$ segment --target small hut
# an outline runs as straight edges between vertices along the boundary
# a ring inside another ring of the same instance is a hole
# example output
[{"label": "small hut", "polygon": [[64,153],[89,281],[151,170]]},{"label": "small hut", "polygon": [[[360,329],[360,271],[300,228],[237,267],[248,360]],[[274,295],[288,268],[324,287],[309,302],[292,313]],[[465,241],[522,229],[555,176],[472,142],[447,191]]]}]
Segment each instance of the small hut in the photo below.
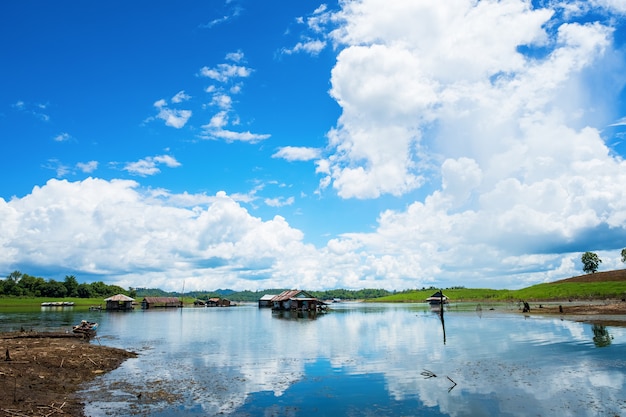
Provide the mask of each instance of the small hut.
[{"label": "small hut", "polygon": [[301,310],[314,311],[326,309],[326,304],[311,295],[305,291],[299,290],[287,290],[278,295],[274,296],[271,300],[273,310]]},{"label": "small hut", "polygon": [[232,303],[228,300],[223,298],[216,297],[214,298],[209,298],[206,303],[205,303],[207,307],[229,307]]},{"label": "small hut", "polygon": [[432,295],[425,300],[432,306],[435,306],[443,304],[448,304],[448,297],[443,294],[442,291],[438,291]]},{"label": "small hut", "polygon": [[270,308],[273,306],[272,299],[277,295],[273,294],[264,294],[258,301],[258,307],[261,308]]},{"label": "small hut", "polygon": [[104,300],[106,303],[106,310],[117,311],[126,311],[133,309],[132,303],[136,300],[123,294],[117,294]]},{"label": "small hut", "polygon": [[182,301],[177,297],[145,297],[141,303],[143,309],[156,308],[177,308],[182,307]]}]

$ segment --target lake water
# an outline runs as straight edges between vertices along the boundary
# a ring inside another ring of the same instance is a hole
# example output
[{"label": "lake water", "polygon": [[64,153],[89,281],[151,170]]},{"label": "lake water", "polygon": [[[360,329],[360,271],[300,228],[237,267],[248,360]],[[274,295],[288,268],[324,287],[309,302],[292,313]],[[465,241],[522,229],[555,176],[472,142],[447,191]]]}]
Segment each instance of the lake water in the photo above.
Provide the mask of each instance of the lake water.
[{"label": "lake water", "polygon": [[528,317],[503,312],[452,307],[445,313],[445,333],[439,315],[420,304],[381,304],[337,303],[328,313],[315,316],[282,314],[253,306],[136,311],[126,313],[61,311],[0,314],[0,331],[30,326],[38,330],[57,329],[59,325],[70,326],[83,319],[100,322],[98,333],[100,343],[137,352],[140,356],[126,361],[121,367],[96,379],[81,393],[90,399],[85,411],[91,416],[307,416],[626,416],[626,328],[597,326],[553,318]]}]

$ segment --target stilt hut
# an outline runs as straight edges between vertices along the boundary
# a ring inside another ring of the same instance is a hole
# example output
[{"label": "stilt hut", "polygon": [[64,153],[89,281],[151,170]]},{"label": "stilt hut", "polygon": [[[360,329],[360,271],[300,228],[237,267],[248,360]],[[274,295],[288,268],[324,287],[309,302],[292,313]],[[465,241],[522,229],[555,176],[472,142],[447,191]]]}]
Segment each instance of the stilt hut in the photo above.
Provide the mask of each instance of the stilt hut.
[{"label": "stilt hut", "polygon": [[428,301],[431,306],[437,306],[443,304],[447,304],[448,302],[448,297],[443,294],[442,291],[438,291],[426,299],[427,303]]},{"label": "stilt hut", "polygon": [[145,297],[141,303],[143,309],[156,308],[177,308],[182,307],[182,301],[177,297]]},{"label": "stilt hut", "polygon": [[117,294],[104,300],[106,303],[106,310],[117,311],[124,311],[133,310],[133,306],[132,303],[136,300],[123,294]]},{"label": "stilt hut", "polygon": [[258,301],[258,307],[261,308],[270,308],[273,306],[272,299],[277,295],[275,294],[264,294]]},{"label": "stilt hut", "polygon": [[273,304],[272,308],[275,310],[292,310],[315,311],[324,309],[327,305],[325,303],[314,297],[305,291],[299,290],[287,290],[272,298],[271,302]]},{"label": "stilt hut", "polygon": [[216,298],[209,298],[206,303],[207,308],[208,307],[228,307],[232,304],[229,300],[222,298],[214,297]]}]

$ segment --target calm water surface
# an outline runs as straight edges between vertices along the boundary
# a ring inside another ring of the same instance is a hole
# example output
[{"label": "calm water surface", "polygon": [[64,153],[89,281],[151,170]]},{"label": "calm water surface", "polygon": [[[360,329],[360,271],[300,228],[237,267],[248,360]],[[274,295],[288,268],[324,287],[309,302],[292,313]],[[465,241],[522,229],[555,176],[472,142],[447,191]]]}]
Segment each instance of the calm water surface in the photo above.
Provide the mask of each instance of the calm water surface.
[{"label": "calm water surface", "polygon": [[81,393],[91,399],[85,410],[88,416],[148,415],[153,416],[309,416],[626,416],[626,328],[596,326],[553,318],[527,317],[493,311],[462,311],[453,307],[445,313],[445,328],[438,315],[419,305],[397,305],[338,303],[330,313],[313,317],[281,314],[252,306],[225,308],[189,308],[174,310],[121,313],[58,311],[0,314],[0,330],[29,325],[39,330],[73,324],[83,319],[99,321],[99,343],[136,351],[140,357],[126,361],[120,368],[98,378]]}]

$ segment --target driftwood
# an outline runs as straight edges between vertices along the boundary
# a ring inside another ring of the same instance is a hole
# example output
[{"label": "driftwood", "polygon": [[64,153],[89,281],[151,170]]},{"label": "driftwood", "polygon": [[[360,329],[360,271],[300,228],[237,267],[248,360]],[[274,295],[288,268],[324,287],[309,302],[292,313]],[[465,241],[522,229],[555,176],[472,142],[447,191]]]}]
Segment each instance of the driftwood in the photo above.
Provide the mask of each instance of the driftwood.
[{"label": "driftwood", "polygon": [[[435,377],[437,377],[437,375],[431,371],[429,370],[424,369],[421,373],[421,375],[425,377],[427,379]],[[448,392],[449,392],[458,385],[457,384],[457,383],[448,376],[445,377],[453,384],[453,385],[449,387]]]}]

